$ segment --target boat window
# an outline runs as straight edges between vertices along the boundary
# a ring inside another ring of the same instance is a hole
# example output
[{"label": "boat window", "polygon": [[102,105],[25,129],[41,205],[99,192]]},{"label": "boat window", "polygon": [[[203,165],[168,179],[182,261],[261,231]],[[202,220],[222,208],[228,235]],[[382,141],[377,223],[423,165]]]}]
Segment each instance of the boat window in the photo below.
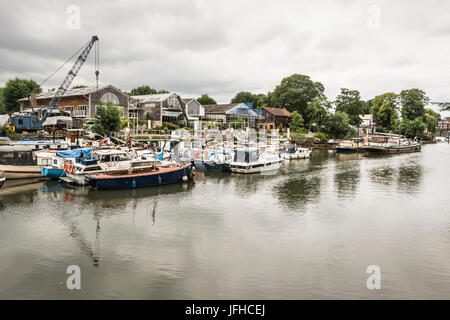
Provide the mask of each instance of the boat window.
[{"label": "boat window", "polygon": [[84,172],[88,172],[101,170],[101,167],[99,166],[92,166],[84,168]]}]

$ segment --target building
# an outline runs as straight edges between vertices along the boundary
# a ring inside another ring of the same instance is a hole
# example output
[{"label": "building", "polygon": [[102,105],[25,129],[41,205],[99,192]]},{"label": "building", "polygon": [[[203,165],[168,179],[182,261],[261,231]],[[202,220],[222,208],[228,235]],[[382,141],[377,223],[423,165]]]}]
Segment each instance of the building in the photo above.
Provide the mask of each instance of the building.
[{"label": "building", "polygon": [[192,98],[184,98],[182,99],[181,99],[187,114],[188,119],[189,123],[189,126],[194,127],[195,127],[195,124],[205,117],[205,109],[196,99]]},{"label": "building", "polygon": [[226,124],[230,124],[238,119],[242,119],[244,122],[244,126],[247,127],[256,128],[258,121],[262,120],[262,116],[257,112],[244,103],[236,103],[232,104],[223,104],[207,105],[203,105],[205,113],[203,120],[211,122]]},{"label": "building", "polygon": [[185,125],[185,120],[183,114],[184,106],[183,102],[178,94],[174,93],[165,93],[161,94],[156,94],[132,96],[131,98],[136,105],[136,112],[139,120],[151,120],[151,127],[161,126],[163,122],[171,122],[178,125]]},{"label": "building", "polygon": [[258,128],[263,128],[267,130],[279,128],[280,124],[285,128],[288,127],[291,121],[291,113],[285,107],[281,108],[264,107],[261,112],[263,120],[258,123]]},{"label": "building", "polygon": [[360,123],[359,128],[360,132],[358,133],[362,134],[375,133],[376,131],[376,126],[373,120],[373,115],[371,114],[366,114],[360,116],[362,122]]},{"label": "building", "polygon": [[439,121],[438,124],[438,128],[436,128],[440,131],[447,131],[447,133],[450,129],[450,117],[445,117],[444,119]]},{"label": "building", "polygon": [[[98,88],[94,87],[79,88],[73,89],[68,89],[62,98],[58,105],[60,110],[68,113],[75,118],[95,118],[96,107],[99,103],[104,104],[110,102],[115,106],[121,109],[122,113],[122,117],[127,118],[130,106],[130,100],[128,95],[111,85],[106,85]],[[45,93],[37,94],[35,106],[38,110],[42,110],[47,107],[54,96],[55,91],[50,91]],[[23,98],[18,100],[21,111],[26,111],[31,108],[28,98]]]}]

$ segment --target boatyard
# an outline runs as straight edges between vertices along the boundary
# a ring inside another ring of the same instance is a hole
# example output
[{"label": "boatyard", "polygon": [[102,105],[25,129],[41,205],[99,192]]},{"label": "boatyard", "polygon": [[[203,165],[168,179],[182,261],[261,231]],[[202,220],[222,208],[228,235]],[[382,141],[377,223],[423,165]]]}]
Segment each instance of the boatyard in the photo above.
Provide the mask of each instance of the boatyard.
[{"label": "boatyard", "polygon": [[[440,0],[424,5],[418,2],[309,1],[153,1],[47,2],[0,2],[0,288],[0,300],[73,300],[63,309],[86,314],[89,308],[129,316],[140,307],[152,317],[180,319],[242,318],[287,319],[328,309],[332,316],[386,309],[364,302],[362,312],[333,300],[395,300],[450,299],[449,165],[450,161],[450,100],[447,69],[450,23],[443,13],[450,10],[450,3]],[[297,300],[330,300],[330,306],[311,304]]]}]

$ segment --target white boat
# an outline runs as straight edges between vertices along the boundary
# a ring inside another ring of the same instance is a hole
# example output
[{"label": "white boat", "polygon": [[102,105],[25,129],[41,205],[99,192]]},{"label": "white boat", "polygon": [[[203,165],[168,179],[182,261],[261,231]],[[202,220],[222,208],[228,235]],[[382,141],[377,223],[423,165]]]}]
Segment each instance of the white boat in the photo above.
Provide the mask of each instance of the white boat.
[{"label": "white boat", "polygon": [[230,163],[230,171],[238,173],[256,173],[272,171],[279,169],[283,161],[284,160],[279,157],[278,153],[274,152],[269,149],[263,152],[258,148],[240,148],[235,151],[234,158],[233,162]]},{"label": "white boat", "polygon": [[281,154],[282,158],[287,160],[300,159],[306,159],[311,157],[311,151],[310,149],[294,146],[286,146],[283,150]]}]

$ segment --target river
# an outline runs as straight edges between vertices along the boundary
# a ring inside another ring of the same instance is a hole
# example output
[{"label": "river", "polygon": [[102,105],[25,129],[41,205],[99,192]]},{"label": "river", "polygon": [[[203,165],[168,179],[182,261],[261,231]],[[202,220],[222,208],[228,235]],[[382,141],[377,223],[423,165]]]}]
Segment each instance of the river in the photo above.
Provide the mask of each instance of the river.
[{"label": "river", "polygon": [[[145,189],[114,191],[97,191],[87,188],[64,188],[55,181],[7,181],[0,192],[0,299],[313,299],[450,299],[450,146],[446,144],[424,145],[421,153],[374,157],[314,150],[312,160],[296,160],[287,163],[274,175],[240,175],[224,173],[196,172],[194,182]],[[81,290],[70,290],[66,288],[67,268],[72,265],[79,265],[81,273]],[[373,265],[380,267],[381,289],[369,290],[366,283],[369,275],[366,268]]]}]

